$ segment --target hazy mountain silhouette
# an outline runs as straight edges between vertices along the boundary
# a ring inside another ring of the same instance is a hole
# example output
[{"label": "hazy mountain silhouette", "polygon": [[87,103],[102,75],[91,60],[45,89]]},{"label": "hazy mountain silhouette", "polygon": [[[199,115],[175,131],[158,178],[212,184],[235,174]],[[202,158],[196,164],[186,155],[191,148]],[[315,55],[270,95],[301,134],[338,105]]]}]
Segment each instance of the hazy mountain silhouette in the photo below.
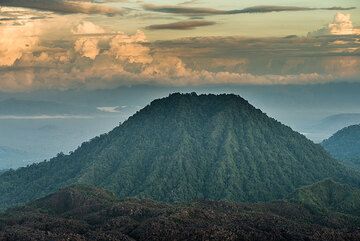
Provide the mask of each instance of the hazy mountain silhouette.
[{"label": "hazy mountain silhouette", "polygon": [[322,146],[334,157],[344,162],[344,163],[353,167],[360,168],[360,125],[353,125],[342,129],[336,133],[328,139],[322,142]]}]

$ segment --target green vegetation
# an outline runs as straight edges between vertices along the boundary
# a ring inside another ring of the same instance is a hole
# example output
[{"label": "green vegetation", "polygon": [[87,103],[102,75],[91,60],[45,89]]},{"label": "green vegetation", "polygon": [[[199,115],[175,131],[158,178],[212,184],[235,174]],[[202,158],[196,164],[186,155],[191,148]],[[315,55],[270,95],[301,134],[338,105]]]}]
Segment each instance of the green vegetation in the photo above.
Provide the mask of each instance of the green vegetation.
[{"label": "green vegetation", "polygon": [[14,241],[25,240],[47,241],[78,240],[100,241],[107,240],[135,240],[139,241],[160,240],[215,240],[223,241],[230,240],[265,241],[271,240],[282,241],[294,240],[299,241],[358,241],[360,235],[359,231],[360,217],[355,215],[348,215],[332,212],[319,212],[307,205],[284,201],[256,204],[232,203],[220,201],[200,201],[184,204],[167,204],[146,200],[131,199],[117,200],[111,193],[95,188],[79,186],[72,186],[24,206],[11,209],[0,215],[0,240]]},{"label": "green vegetation", "polygon": [[337,212],[360,216],[360,190],[345,184],[338,183],[330,179],[327,179],[308,186],[300,187],[302,188],[297,189],[291,197],[290,200],[314,207],[320,210],[324,210]]},{"label": "green vegetation", "polygon": [[354,185],[359,185],[359,178],[328,155],[320,145],[316,145],[303,136],[264,114],[239,96],[231,95],[210,95],[182,94],[177,93],[163,99],[156,100],[110,132],[81,145],[78,149],[69,155],[60,154],[52,160],[5,173],[0,176],[0,206],[4,208],[42,197],[63,187],[75,184],[87,184],[105,188],[114,192],[120,197],[129,197],[150,198],[161,201],[172,202],[202,199],[257,202],[279,199],[291,194],[295,189],[330,177],[337,181],[344,182]]},{"label": "green vegetation", "polygon": [[352,167],[360,169],[360,125],[352,125],[341,130],[336,133],[328,139],[322,142],[322,146],[335,158],[342,161],[345,164]]}]

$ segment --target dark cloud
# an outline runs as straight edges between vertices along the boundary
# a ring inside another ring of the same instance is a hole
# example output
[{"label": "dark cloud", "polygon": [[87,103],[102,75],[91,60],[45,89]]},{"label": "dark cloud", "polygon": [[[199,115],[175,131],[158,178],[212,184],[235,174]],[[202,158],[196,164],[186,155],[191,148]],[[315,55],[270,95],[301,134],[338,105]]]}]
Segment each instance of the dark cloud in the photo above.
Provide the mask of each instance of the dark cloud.
[{"label": "dark cloud", "polygon": [[14,17],[3,17],[5,18],[0,18],[0,22],[3,21],[13,21],[18,19]]},{"label": "dark cloud", "polygon": [[348,10],[355,9],[355,7],[344,8],[342,7],[320,8],[299,7],[293,6],[258,6],[241,9],[231,10],[222,10],[210,8],[187,7],[175,5],[162,5],[146,4],[142,6],[145,10],[158,12],[178,14],[193,15],[222,15],[233,14],[256,13],[265,13],[274,12],[297,11],[302,11],[325,10]]},{"label": "dark cloud", "polygon": [[109,7],[98,3],[94,3],[90,1],[82,0],[3,0],[0,2],[0,6],[16,7],[20,7],[33,9],[38,10],[55,12],[65,14],[77,13],[92,14],[97,14],[114,15],[123,14],[125,10]]},{"label": "dark cloud", "polygon": [[196,21],[197,20],[193,20],[191,21],[183,21],[166,24],[151,25],[146,27],[146,29],[153,30],[162,30],[166,29],[171,30],[190,30],[198,27],[214,25],[217,23],[210,21],[204,21],[200,20]]}]

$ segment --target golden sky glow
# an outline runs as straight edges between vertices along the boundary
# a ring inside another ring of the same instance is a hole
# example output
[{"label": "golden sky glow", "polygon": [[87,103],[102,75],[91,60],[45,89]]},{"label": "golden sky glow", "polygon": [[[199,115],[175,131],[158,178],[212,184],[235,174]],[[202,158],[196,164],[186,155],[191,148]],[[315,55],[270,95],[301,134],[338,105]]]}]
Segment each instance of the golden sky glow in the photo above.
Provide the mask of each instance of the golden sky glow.
[{"label": "golden sky glow", "polygon": [[360,74],[360,1],[329,1],[318,3],[311,1],[287,1],[287,7],[279,1],[245,1],[240,4],[236,1],[214,1],[210,4],[204,1],[174,1],[170,4],[164,1],[110,1],[96,2],[73,0],[4,0],[0,12],[0,90],[5,91],[21,91],[31,89],[54,88],[110,88],[125,84],[147,83],[152,84],[187,85],[226,83],[251,84],[302,84],[335,81],[358,81]]}]

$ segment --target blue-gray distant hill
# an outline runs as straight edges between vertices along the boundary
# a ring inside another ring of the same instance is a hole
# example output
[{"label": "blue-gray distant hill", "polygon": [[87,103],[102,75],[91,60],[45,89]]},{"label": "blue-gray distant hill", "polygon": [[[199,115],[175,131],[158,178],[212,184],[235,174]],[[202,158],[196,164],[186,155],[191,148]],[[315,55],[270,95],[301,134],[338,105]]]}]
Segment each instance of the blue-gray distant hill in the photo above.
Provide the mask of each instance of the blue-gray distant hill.
[{"label": "blue-gray distant hill", "polygon": [[360,168],[360,125],[353,125],[342,129],[336,133],[328,139],[322,142],[322,146],[334,157],[344,162],[344,163],[353,167]]},{"label": "blue-gray distant hill", "polygon": [[14,168],[22,167],[32,163],[34,160],[33,161],[33,156],[31,154],[24,151],[19,150],[4,146],[0,146],[0,170]]},{"label": "blue-gray distant hill", "polygon": [[32,100],[12,98],[8,98],[10,99],[5,99],[0,101],[0,116],[22,116],[45,115],[80,115],[89,114],[97,112],[96,108],[92,108],[84,105],[75,105],[59,102],[50,101]]}]

